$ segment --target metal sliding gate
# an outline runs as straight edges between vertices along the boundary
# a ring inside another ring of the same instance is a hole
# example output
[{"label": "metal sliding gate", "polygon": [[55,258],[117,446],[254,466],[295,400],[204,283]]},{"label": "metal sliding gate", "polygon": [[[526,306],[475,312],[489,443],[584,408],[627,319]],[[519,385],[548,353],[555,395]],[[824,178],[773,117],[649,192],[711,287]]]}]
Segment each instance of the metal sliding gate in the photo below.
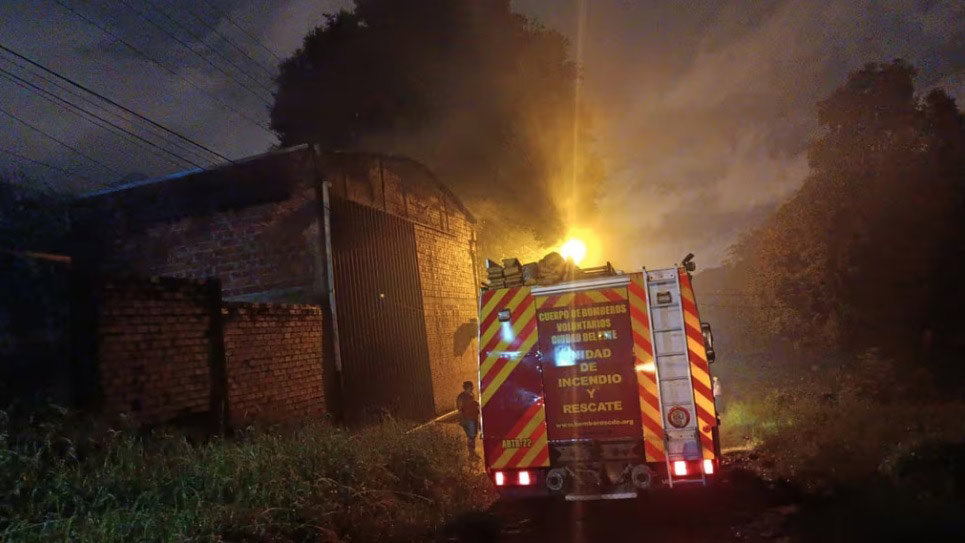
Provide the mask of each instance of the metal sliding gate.
[{"label": "metal sliding gate", "polygon": [[342,397],[344,411],[350,419],[358,419],[371,409],[386,409],[396,417],[424,420],[434,414],[434,404],[414,228],[409,222],[381,211],[337,197],[330,200],[332,256],[337,320],[342,370]]}]

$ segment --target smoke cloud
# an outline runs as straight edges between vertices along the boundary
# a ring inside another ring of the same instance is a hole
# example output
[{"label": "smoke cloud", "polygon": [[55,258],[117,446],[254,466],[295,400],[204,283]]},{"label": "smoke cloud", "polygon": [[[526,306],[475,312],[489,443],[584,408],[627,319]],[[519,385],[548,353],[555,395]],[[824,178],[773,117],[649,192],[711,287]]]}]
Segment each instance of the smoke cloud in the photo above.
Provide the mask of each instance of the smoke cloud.
[{"label": "smoke cloud", "polygon": [[[624,267],[669,265],[691,250],[702,267],[718,263],[735,237],[764,217],[793,192],[807,174],[806,145],[817,131],[813,106],[865,62],[904,58],[919,69],[918,88],[941,86],[961,102],[965,99],[965,4],[958,1],[785,0],[770,2],[695,0],[684,9],[673,0],[513,0],[511,8],[567,35],[573,60],[579,61],[586,130],[594,142],[584,150],[603,158],[587,172],[579,172],[574,196],[572,158],[570,119],[557,119],[549,126],[526,127],[534,149],[558,168],[535,176],[512,175],[509,188],[496,194],[484,183],[456,187],[492,231],[502,231],[503,247],[493,257],[546,250],[570,227],[594,231],[597,256]],[[143,61],[87,24],[54,5],[42,10],[15,3],[0,4],[0,30],[7,44],[234,158],[261,152],[276,142],[275,137],[238,119],[177,78]],[[69,143],[124,174],[162,175],[183,169],[127,148],[111,136],[5,82],[0,83],[0,101]],[[73,4],[211,92],[267,124],[268,108],[213,72],[197,56],[145,24],[122,6],[108,3]],[[308,31],[324,22],[323,13],[351,7],[351,2],[304,0],[214,0],[219,11],[251,31],[282,58],[291,55]],[[31,157],[108,181],[116,176],[5,120],[1,144]],[[453,108],[451,117],[434,119],[395,147],[432,163],[431,149],[447,137],[471,143],[474,127]],[[67,183],[55,173],[1,156],[0,169],[17,169]],[[174,14],[201,9],[197,3],[184,0],[158,0]],[[207,11],[216,28],[245,41],[225,18]],[[462,109],[498,106],[486,93]],[[270,65],[277,61],[247,42],[253,56]],[[446,182],[460,183],[459,171],[439,172]],[[513,210],[516,217],[529,225],[511,221],[505,213]],[[217,44],[210,31],[203,36]]]},{"label": "smoke cloud", "polygon": [[[808,173],[806,146],[816,132],[814,105],[864,63],[902,57],[918,67],[920,87],[942,86],[961,102],[965,97],[965,5],[954,1],[881,3],[868,1],[690,2],[684,11],[677,2],[600,1],[586,2],[583,67],[585,95],[598,117],[597,146],[610,173],[601,190],[598,215],[592,223],[609,258],[624,267],[669,265],[691,250],[703,267],[721,262],[734,238],[764,217],[795,190]],[[534,0],[517,0],[514,5],[573,35],[577,34],[579,1],[550,4]]]}]

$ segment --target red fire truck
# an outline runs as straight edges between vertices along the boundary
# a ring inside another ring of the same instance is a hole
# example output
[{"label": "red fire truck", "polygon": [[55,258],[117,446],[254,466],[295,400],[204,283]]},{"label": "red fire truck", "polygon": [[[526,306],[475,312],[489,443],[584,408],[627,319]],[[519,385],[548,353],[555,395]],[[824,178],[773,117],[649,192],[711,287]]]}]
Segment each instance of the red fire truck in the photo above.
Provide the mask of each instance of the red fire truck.
[{"label": "red fire truck", "polygon": [[582,270],[576,278],[552,284],[482,289],[480,298],[479,369],[483,443],[487,471],[502,497],[558,496],[570,500],[631,498],[657,485],[707,484],[717,472],[719,455],[718,426],[709,364],[714,360],[711,326],[701,322],[691,282],[692,254],[678,267],[621,273],[608,266]]}]

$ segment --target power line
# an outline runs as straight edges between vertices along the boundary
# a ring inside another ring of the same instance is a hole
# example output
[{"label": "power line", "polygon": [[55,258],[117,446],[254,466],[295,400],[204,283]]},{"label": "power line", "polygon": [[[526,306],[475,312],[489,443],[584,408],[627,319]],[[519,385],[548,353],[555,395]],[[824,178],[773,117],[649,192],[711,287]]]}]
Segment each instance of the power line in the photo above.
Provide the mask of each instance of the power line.
[{"label": "power line", "polygon": [[[34,77],[39,79],[76,98],[124,121],[131,124],[136,124],[131,119],[120,114],[58,82],[32,70],[17,60],[4,59]],[[150,134],[160,139],[165,143],[185,152],[189,153],[203,160],[209,159],[197,150],[178,141],[173,141],[166,138],[164,132],[152,132],[148,124],[145,130]],[[51,94],[58,100],[66,101],[72,106],[79,109],[84,109],[44,89],[40,91]],[[39,88],[31,83],[25,81],[26,84]],[[183,161],[195,165],[188,159]],[[99,116],[95,113],[87,112],[91,115]],[[117,128],[126,131],[122,126]],[[109,120],[103,119],[109,124]]]},{"label": "power line", "polygon": [[42,135],[81,156],[93,163],[117,175],[121,175],[119,171],[93,158],[67,143],[51,135],[42,129],[24,120],[18,116],[0,106],[0,112],[10,117],[21,124],[34,131]]},{"label": "power line", "polygon": [[[230,17],[226,11],[219,16],[223,18],[253,41],[257,45],[273,57],[280,63],[283,59],[281,58],[269,48],[258,38],[243,28]],[[218,10],[209,0],[201,0],[217,14]]]},{"label": "power line", "polygon": [[235,68],[239,72],[255,84],[267,92],[271,93],[272,89],[247,72],[244,67],[237,64],[230,58],[217,49],[206,43],[203,37],[197,34],[185,24],[175,18],[164,9],[151,0],[143,0],[157,12],[177,27],[183,30],[196,41],[213,52],[224,61]]},{"label": "power line", "polygon": [[67,4],[62,0],[52,0],[60,6],[97,29],[114,40],[123,45],[139,56],[188,84],[214,101],[227,110],[232,112],[257,127],[271,134],[271,129],[266,125],[251,117],[242,111],[232,106],[193,81],[172,69],[110,30]]},{"label": "power line", "polygon": [[[100,181],[97,181],[81,174],[75,173],[52,164],[34,159],[2,147],[0,147],[0,152],[28,162],[55,170],[65,174],[71,177],[75,177],[103,187],[109,187],[109,185]],[[56,192],[49,184],[44,181],[42,181],[52,192]]]},{"label": "power line", "polygon": [[[66,100],[19,77],[6,70],[0,68],[0,77],[12,83],[46,101],[59,106],[70,113],[99,127],[116,134],[126,141],[137,144],[138,142],[114,130],[107,124],[96,120],[97,116],[86,110],[77,106],[71,104]],[[168,157],[162,157],[178,167],[182,164],[170,160]],[[83,112],[87,114],[86,116],[79,113],[75,109]]]},{"label": "power line", "polygon": [[230,39],[230,37],[218,30],[216,26],[206,21],[200,16],[193,11],[188,10],[188,14],[196,20],[200,22],[203,26],[220,37],[227,43],[257,66],[272,79],[274,79],[274,74],[271,69],[263,65],[250,55],[242,48]]},{"label": "power line", "polygon": [[[173,165],[180,167],[185,163],[198,167],[203,166],[168,150],[126,129],[99,115],[58,96],[0,67],[0,74],[19,86],[41,98],[51,103],[58,104],[69,112],[99,127],[109,131],[129,142],[143,147],[143,144],[148,144],[147,149],[156,155],[166,160]],[[182,161],[181,163],[176,162],[167,157],[157,154],[155,148]],[[78,111],[82,112],[88,116],[81,115]]]},{"label": "power line", "polygon": [[[19,159],[36,164],[46,166],[65,173],[72,176],[72,174],[66,170],[50,164],[35,160],[10,150],[0,147],[0,153],[4,153]],[[41,177],[40,181],[49,192],[54,193],[57,192],[46,179]]]},{"label": "power line", "polygon": [[227,162],[234,162],[223,155],[153,120],[114,101],[107,97],[80,84],[75,81],[52,70],[25,56],[20,54],[5,46],[0,43],[0,50],[4,51],[15,56],[71,85],[99,98],[105,102],[134,116],[174,136]]},{"label": "power line", "polygon": [[200,54],[189,45],[170,31],[142,13],[141,11],[134,7],[126,0],[118,0],[124,5],[145,21],[165,34],[190,52],[221,73],[267,105],[271,106],[266,99],[255,91],[237,79],[225,70],[212,62],[206,57]]}]

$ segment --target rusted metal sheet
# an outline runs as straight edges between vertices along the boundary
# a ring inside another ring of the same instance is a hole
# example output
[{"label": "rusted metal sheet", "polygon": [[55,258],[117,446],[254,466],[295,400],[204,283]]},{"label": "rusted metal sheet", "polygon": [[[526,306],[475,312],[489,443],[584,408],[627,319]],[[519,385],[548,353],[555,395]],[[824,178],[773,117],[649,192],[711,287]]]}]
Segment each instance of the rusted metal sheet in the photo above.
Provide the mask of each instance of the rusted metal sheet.
[{"label": "rusted metal sheet", "polygon": [[332,257],[343,379],[342,395],[346,415],[351,419],[359,419],[374,410],[386,409],[396,417],[424,420],[434,415],[431,377],[414,229],[411,223],[381,211],[334,196],[331,200],[331,227]]}]

